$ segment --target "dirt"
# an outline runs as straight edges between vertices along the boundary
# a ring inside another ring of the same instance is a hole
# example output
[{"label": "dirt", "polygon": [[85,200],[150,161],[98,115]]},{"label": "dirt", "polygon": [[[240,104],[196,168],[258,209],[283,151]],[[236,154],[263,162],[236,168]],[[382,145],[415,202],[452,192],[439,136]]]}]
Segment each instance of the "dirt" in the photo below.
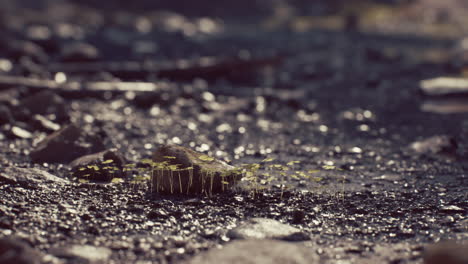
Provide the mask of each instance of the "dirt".
[{"label": "dirt", "polygon": [[[49,263],[83,263],[79,257],[62,257],[56,249],[73,245],[91,245],[112,250],[103,263],[176,263],[189,260],[208,250],[232,242],[227,232],[253,216],[274,219],[298,228],[310,237],[303,245],[314,251],[324,263],[420,263],[426,246],[442,240],[464,241],[467,237],[467,164],[466,113],[442,114],[423,111],[421,107],[429,99],[420,92],[419,81],[433,77],[459,74],[462,70],[451,55],[457,39],[430,35],[407,34],[406,27],[402,34],[360,30],[344,26],[338,29],[311,28],[302,33],[283,24],[270,27],[274,11],[254,12],[245,21],[236,13],[249,8],[243,1],[233,8],[233,15],[200,18],[200,13],[212,15],[207,2],[193,9],[168,6],[174,13],[145,12],[140,9],[104,10],[83,1],[42,1],[50,4],[32,8],[28,0],[2,4],[2,35],[0,39],[0,71],[3,76],[49,80],[58,85],[7,82],[1,84],[0,101],[2,113],[0,139],[0,167],[38,168],[70,181],[66,184],[30,185],[0,181],[0,236],[17,238],[47,257]],[[276,183],[254,196],[248,192],[230,191],[209,197],[150,194],[148,186],[129,182],[104,184],[82,183],[72,178],[69,163],[32,162],[29,155],[42,138],[71,122],[89,133],[100,136],[106,148],[116,147],[129,163],[138,164],[162,144],[182,145],[238,166],[245,163],[258,163],[269,156],[279,163],[300,161],[293,170],[304,171],[315,170],[321,181],[289,180],[284,187]],[[64,101],[55,100],[53,109],[28,108],[24,99],[48,88]],[[453,145],[443,151],[415,152],[410,145],[434,136],[450,138]],[[117,90],[108,82],[154,82],[161,87],[150,91]],[[105,89],[74,89],[62,84],[65,78],[67,83],[106,82]],[[334,10],[340,15],[338,4],[323,10],[327,15]],[[293,1],[298,9],[308,7],[306,1]],[[36,119],[36,113],[47,119]]]}]

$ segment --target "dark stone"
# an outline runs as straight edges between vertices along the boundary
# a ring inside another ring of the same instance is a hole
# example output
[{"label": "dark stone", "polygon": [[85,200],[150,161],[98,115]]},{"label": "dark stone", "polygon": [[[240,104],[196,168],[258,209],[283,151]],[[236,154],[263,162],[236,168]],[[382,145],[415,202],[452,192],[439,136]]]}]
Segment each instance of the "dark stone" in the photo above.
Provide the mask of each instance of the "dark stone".
[{"label": "dark stone", "polygon": [[27,114],[31,119],[34,114],[44,115],[48,115],[53,114],[59,120],[68,120],[68,108],[66,103],[64,99],[58,95],[53,92],[49,91],[43,91],[32,95],[22,100],[18,108],[18,111],[23,111],[22,115]]},{"label": "dark stone", "polygon": [[468,243],[458,243],[451,241],[446,241],[448,242],[443,242],[431,245],[427,247],[424,253],[424,264],[464,264],[468,263]]},{"label": "dark stone", "polygon": [[[70,164],[73,172],[73,176],[77,178],[82,178],[87,179],[91,181],[104,182],[110,182],[114,178],[121,178],[124,176],[123,171],[123,167],[125,163],[125,160],[122,154],[116,149],[110,149],[101,152],[83,156],[74,160]],[[100,169],[95,171],[96,166]]]},{"label": "dark stone", "polygon": [[293,219],[292,218],[292,223],[297,224],[298,224],[302,223],[305,217],[305,212],[301,210],[298,210],[294,211],[292,215]]},{"label": "dark stone", "polygon": [[12,229],[14,225],[13,222],[14,221],[10,219],[6,216],[1,216],[0,219],[0,229]]},{"label": "dark stone", "polygon": [[31,159],[35,162],[64,163],[68,163],[77,158],[86,155],[103,151],[105,147],[100,136],[85,132],[75,124],[70,124],[53,133],[40,142],[36,148],[31,151],[30,155]]},{"label": "dark stone", "polygon": [[9,88],[9,86],[0,84],[0,88],[5,88],[5,90],[0,90],[0,104],[5,105],[11,106],[19,104],[18,103],[18,98],[20,97],[22,89],[20,88]]},{"label": "dark stone", "polygon": [[4,47],[7,51],[10,58],[17,60],[23,57],[27,57],[31,58],[34,62],[38,63],[40,62],[42,63],[48,61],[48,56],[41,47],[33,42],[29,41],[17,40],[13,40],[7,42]]},{"label": "dark stone", "polygon": [[0,264],[37,264],[41,263],[42,257],[40,253],[33,249],[28,245],[18,239],[10,237],[0,239]]},{"label": "dark stone", "polygon": [[60,56],[62,61],[67,62],[79,62],[94,61],[99,58],[99,52],[97,48],[87,43],[81,42],[76,42],[65,45],[63,48]]}]

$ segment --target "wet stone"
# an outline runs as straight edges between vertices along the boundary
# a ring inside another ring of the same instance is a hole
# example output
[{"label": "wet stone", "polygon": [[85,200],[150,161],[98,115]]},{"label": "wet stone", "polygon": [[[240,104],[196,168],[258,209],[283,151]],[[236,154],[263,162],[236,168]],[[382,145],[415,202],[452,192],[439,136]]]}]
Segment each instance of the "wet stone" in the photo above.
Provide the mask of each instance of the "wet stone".
[{"label": "wet stone", "polygon": [[67,163],[81,156],[99,152],[104,150],[105,148],[102,142],[102,138],[98,135],[87,133],[80,128],[76,124],[71,124],[53,133],[40,142],[31,152],[30,155],[31,159],[35,162],[62,163]]},{"label": "wet stone", "polygon": [[72,263],[82,263],[91,264],[106,263],[110,257],[112,253],[110,249],[103,247],[96,247],[88,245],[74,245],[70,246],[53,249],[49,252],[57,257],[69,260]]},{"label": "wet stone", "polygon": [[240,174],[234,171],[234,167],[229,165],[224,162],[184,147],[178,146],[165,145],[158,148],[153,154],[152,165],[154,168],[152,183],[152,188],[155,192],[162,193],[187,194],[204,194],[209,195],[213,193],[219,193],[227,190],[235,184],[240,178]]},{"label": "wet stone", "polygon": [[227,235],[233,239],[273,239],[289,241],[303,241],[308,240],[311,238],[299,229],[272,219],[264,218],[252,218],[242,223],[237,227],[229,231]]},{"label": "wet stone", "polygon": [[53,132],[59,130],[61,126],[58,124],[53,122],[47,118],[41,115],[37,114],[33,116],[33,125],[38,129],[43,130],[49,132]]},{"label": "wet stone", "polygon": [[313,249],[309,248],[293,243],[270,240],[244,240],[242,241],[235,241],[228,244],[223,249],[212,249],[205,253],[197,256],[185,263],[190,264],[232,264],[236,263],[251,264],[282,264],[286,263],[303,264],[310,264],[319,263],[320,257],[315,254]]},{"label": "wet stone", "polygon": [[12,184],[19,184],[26,187],[34,187],[43,184],[51,183],[60,184],[65,184],[67,181],[40,169],[32,168],[5,167],[0,172],[0,181]]},{"label": "wet stone", "polygon": [[87,179],[90,181],[104,182],[108,182],[115,178],[123,178],[123,167],[125,163],[125,160],[122,154],[116,149],[109,149],[101,152],[83,156],[74,160],[69,164],[72,168],[73,174],[74,177]]},{"label": "wet stone", "polygon": [[23,139],[29,139],[33,137],[32,133],[20,127],[16,126],[12,126],[9,132],[12,136]]},{"label": "wet stone", "polygon": [[433,96],[451,95],[464,94],[468,93],[468,79],[464,78],[442,77],[438,77],[438,78],[423,80],[420,83],[420,88],[425,94]]}]

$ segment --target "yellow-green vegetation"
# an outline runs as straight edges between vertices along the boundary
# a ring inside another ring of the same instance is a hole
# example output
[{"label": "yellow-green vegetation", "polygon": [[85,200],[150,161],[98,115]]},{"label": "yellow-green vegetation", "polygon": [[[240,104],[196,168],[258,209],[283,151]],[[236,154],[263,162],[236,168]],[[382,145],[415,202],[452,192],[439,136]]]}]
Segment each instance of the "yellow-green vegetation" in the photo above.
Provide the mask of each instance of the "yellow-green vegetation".
[{"label": "yellow-green vegetation", "polygon": [[[300,161],[290,161],[285,164],[275,163],[273,158],[266,158],[258,163],[243,164],[239,166],[230,166],[212,157],[181,147],[176,147],[172,149],[174,156],[166,155],[168,151],[164,149],[150,159],[143,159],[138,164],[127,164],[121,169],[112,166],[113,160],[106,160],[96,165],[89,165],[79,168],[79,171],[86,172],[79,181],[84,182],[89,182],[88,177],[92,177],[94,173],[100,173],[102,169],[111,175],[115,175],[120,169],[124,178],[112,177],[110,182],[115,183],[130,182],[134,187],[148,184],[152,194],[199,194],[210,196],[214,193],[224,192],[230,190],[237,192],[246,192],[253,197],[267,190],[271,190],[273,186],[279,186],[282,198],[285,190],[290,190],[294,188],[292,182],[305,181],[313,184],[321,182],[323,178],[316,175],[323,170],[342,170],[334,166],[325,165],[319,170],[309,170],[305,171],[296,169],[300,165]],[[344,184],[346,177],[342,176],[342,199],[344,199]]]},{"label": "yellow-green vegetation", "polygon": [[98,179],[102,180],[106,179],[106,180],[114,182],[118,182],[117,178],[118,179],[123,180],[115,176],[122,170],[114,165],[114,160],[106,160],[96,164],[85,165],[79,168],[75,174],[79,177],[79,182],[83,183],[87,183],[93,180],[97,180]]},{"label": "yellow-green vegetation", "polygon": [[224,162],[209,156],[181,146],[175,146],[167,145],[159,147],[154,153],[151,160],[149,161],[151,170],[151,189],[153,193],[188,194],[200,194],[209,195],[226,191],[236,184],[240,180],[241,175],[235,171],[235,167],[229,165]]}]

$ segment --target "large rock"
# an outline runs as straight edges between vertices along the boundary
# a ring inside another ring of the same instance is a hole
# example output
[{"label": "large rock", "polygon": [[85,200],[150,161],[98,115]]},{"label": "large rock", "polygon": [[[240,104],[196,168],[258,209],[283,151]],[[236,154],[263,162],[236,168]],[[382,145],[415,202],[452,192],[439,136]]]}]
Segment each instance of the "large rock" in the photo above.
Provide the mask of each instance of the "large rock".
[{"label": "large rock", "polygon": [[110,149],[108,150],[93,154],[83,156],[71,162],[70,165],[72,167],[73,177],[86,179],[90,181],[104,182],[108,182],[115,178],[123,178],[123,166],[125,162],[123,155],[116,149]]},{"label": "large rock", "polygon": [[158,148],[153,154],[152,160],[153,160],[152,187],[153,192],[161,193],[188,194],[204,194],[209,195],[213,193],[219,193],[227,190],[235,184],[241,177],[240,173],[236,172],[234,167],[229,165],[222,161],[218,160],[184,147],[178,146],[166,145]]},{"label": "large rock", "polygon": [[244,240],[242,241],[236,241],[232,242],[221,249],[213,249],[203,254],[197,256],[185,263],[188,264],[310,264],[319,263],[320,259],[319,258],[312,248],[308,248],[294,243],[270,240]]},{"label": "large rock", "polygon": [[68,163],[81,156],[99,152],[105,150],[105,147],[100,136],[88,133],[84,131],[76,125],[71,124],[53,133],[40,142],[38,145],[30,154],[31,159],[35,162],[64,163]]},{"label": "large rock", "polygon": [[424,264],[464,264],[468,263],[468,243],[464,242],[466,243],[443,242],[428,246],[425,251],[424,256]]},{"label": "large rock", "polygon": [[274,239],[292,241],[297,241],[308,240],[311,238],[299,229],[272,219],[264,218],[252,218],[243,223],[237,227],[229,231],[227,235],[231,238],[236,239]]},{"label": "large rock", "polygon": [[41,263],[43,257],[39,252],[35,250],[25,243],[18,239],[9,237],[4,238],[0,239],[0,264],[37,264]]},{"label": "large rock", "polygon": [[0,172],[0,181],[12,184],[19,184],[26,187],[34,187],[43,184],[55,183],[56,184],[65,184],[67,181],[40,169],[32,168],[5,167]]}]

